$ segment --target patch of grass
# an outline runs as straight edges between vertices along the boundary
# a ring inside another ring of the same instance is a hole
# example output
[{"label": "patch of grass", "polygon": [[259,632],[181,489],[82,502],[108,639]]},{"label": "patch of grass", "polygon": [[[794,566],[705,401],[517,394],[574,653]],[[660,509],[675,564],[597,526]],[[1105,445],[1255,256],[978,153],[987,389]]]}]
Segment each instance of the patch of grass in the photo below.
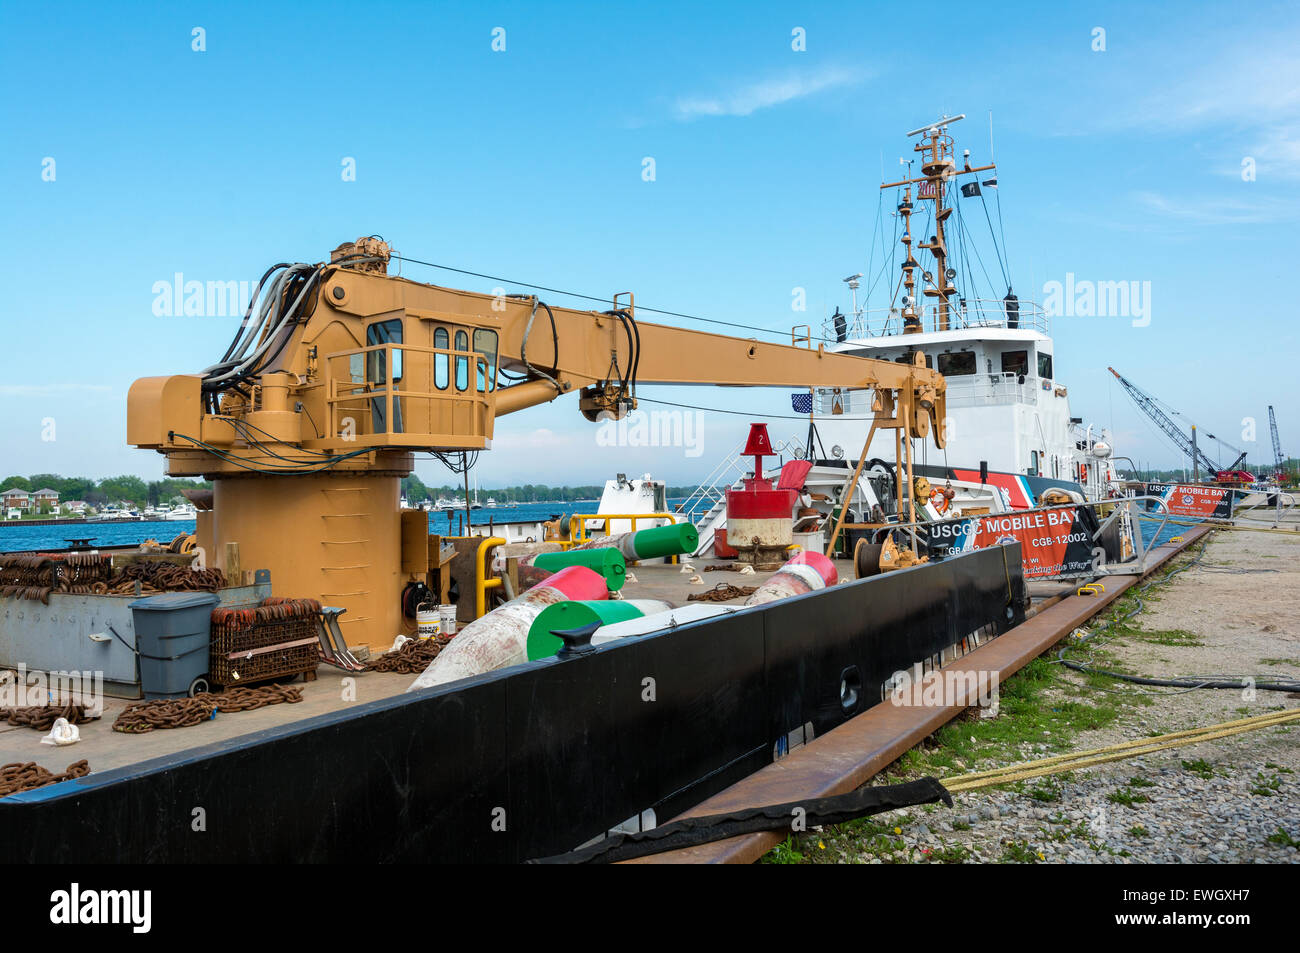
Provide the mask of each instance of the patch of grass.
[{"label": "patch of grass", "polygon": [[964,845],[944,843],[936,848],[932,848],[927,856],[928,862],[933,863],[958,864],[964,862],[973,857],[973,851]]},{"label": "patch of grass", "polygon": [[952,825],[954,831],[969,831],[971,828],[968,822],[956,821]]},{"label": "patch of grass", "polygon": [[1290,774],[1295,772],[1291,769],[1272,762],[1265,762],[1264,768],[1274,770],[1280,773]]},{"label": "patch of grass", "polygon": [[1057,777],[1048,777],[1029,787],[1019,787],[1018,792],[1038,802],[1047,803],[1055,802],[1060,800],[1063,792],[1063,782]]},{"label": "patch of grass", "polygon": [[1150,631],[1139,629],[1134,629],[1127,633],[1138,640],[1152,644],[1181,647],[1199,647],[1205,644],[1196,634],[1183,629]]},{"label": "patch of grass", "polygon": [[1140,803],[1150,803],[1150,798],[1143,794],[1135,794],[1127,790],[1121,789],[1107,794],[1107,800],[1113,803],[1123,805],[1131,808]]},{"label": "patch of grass", "polygon": [[1018,863],[1033,864],[1039,862],[1042,858],[1039,853],[1034,850],[1027,843],[1016,841],[1008,841],[1004,846],[1000,861],[1004,863]]},{"label": "patch of grass", "polygon": [[1270,835],[1265,839],[1269,842],[1284,848],[1293,847],[1300,849],[1300,841],[1293,837],[1279,825],[1276,833]]},{"label": "patch of grass", "polygon": [[1086,821],[1079,821],[1069,826],[1067,819],[1059,814],[1050,819],[1054,827],[1050,829],[1044,828],[1039,831],[1045,839],[1058,843],[1064,843],[1074,840],[1091,842],[1091,834]]},{"label": "patch of grass", "polygon": [[1132,787],[1139,788],[1156,787],[1155,782],[1145,778],[1134,776],[1127,781],[1127,786]]},{"label": "patch of grass", "polygon": [[1197,759],[1193,761],[1182,760],[1181,764],[1183,769],[1200,777],[1207,780],[1214,776],[1214,771],[1211,765],[1203,759]]},{"label": "patch of grass", "polygon": [[1118,716],[1121,706],[1118,696],[1090,697],[1086,703],[1072,698],[1044,698],[1046,691],[1057,685],[1055,668],[1044,659],[1036,659],[1000,687],[1001,715],[995,719],[979,719],[969,712],[947,724],[919,746],[906,753],[896,764],[897,772],[905,776],[934,775],[949,776],[984,759],[996,759],[1004,763],[1024,760],[1023,747],[1043,745],[1051,752],[1067,750],[1073,737],[1080,732],[1106,727]]},{"label": "patch of grass", "polygon": [[1254,786],[1250,789],[1252,794],[1269,797],[1278,795],[1281,784],[1281,777],[1277,774],[1267,775],[1263,772],[1258,772],[1256,777]]},{"label": "patch of grass", "polygon": [[1293,665],[1297,663],[1295,659],[1281,658],[1264,658],[1259,660],[1259,664],[1271,666]]},{"label": "patch of grass", "polygon": [[761,858],[760,863],[767,864],[800,864],[808,862],[806,856],[799,850],[796,839],[792,834]]},{"label": "patch of grass", "polygon": [[1128,833],[1132,836],[1142,838],[1149,836],[1148,830],[1143,825],[1136,825],[1128,828]]}]

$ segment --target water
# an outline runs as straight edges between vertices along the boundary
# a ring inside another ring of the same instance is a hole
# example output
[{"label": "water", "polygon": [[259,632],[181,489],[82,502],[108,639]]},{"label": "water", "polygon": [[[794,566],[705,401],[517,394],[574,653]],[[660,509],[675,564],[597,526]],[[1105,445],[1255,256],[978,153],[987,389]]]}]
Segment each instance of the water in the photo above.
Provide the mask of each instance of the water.
[{"label": "water", "polygon": [[1177,519],[1179,523],[1168,522],[1161,528],[1161,518],[1142,518],[1138,520],[1145,546],[1149,548],[1153,546],[1158,546],[1168,542],[1174,537],[1183,535],[1194,527],[1179,524],[1187,523],[1201,523],[1194,517],[1179,516],[1171,519]]},{"label": "water", "polygon": [[[12,523],[0,524],[0,552],[65,549],[69,544],[65,541],[72,538],[90,538],[93,547],[136,544],[150,538],[166,542],[182,532],[194,533],[195,520],[179,521],[131,521],[24,526]],[[550,519],[557,515],[568,516],[578,512],[593,513],[598,509],[598,501],[526,503],[471,510],[472,527],[486,529],[490,522],[530,522]],[[429,516],[429,532],[441,535],[452,535],[463,530],[465,513],[464,508],[452,511],[430,511]],[[680,500],[671,500],[670,509]]]},{"label": "water", "polygon": [[70,545],[65,541],[72,538],[90,538],[92,546],[104,546],[134,544],[149,538],[169,542],[182,532],[193,533],[195,529],[195,520],[171,521],[123,521],[25,526],[9,523],[0,525],[0,552],[65,549]]}]

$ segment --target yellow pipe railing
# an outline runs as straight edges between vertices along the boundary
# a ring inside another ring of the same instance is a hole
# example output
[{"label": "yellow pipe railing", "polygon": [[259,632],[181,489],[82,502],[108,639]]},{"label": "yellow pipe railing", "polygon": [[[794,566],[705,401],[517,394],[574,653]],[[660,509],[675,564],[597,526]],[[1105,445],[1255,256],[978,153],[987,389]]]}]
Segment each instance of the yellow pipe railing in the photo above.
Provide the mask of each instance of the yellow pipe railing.
[{"label": "yellow pipe railing", "polygon": [[476,583],[475,600],[476,618],[480,618],[486,614],[487,590],[502,587],[502,580],[499,576],[494,578],[487,578],[486,567],[486,558],[488,550],[495,546],[507,544],[507,539],[493,536],[484,538],[477,548],[476,553],[475,576]]},{"label": "yellow pipe railing", "polygon": [[[616,520],[628,520],[631,524],[631,531],[636,532],[638,520],[666,519],[675,525],[678,521],[678,514],[663,512],[655,513],[627,514],[575,514],[570,517],[569,528],[569,539],[564,547],[565,549],[587,542],[592,538],[587,535],[587,520],[603,520],[603,535],[610,536],[610,523]],[[672,565],[678,563],[678,556],[670,557]]]}]

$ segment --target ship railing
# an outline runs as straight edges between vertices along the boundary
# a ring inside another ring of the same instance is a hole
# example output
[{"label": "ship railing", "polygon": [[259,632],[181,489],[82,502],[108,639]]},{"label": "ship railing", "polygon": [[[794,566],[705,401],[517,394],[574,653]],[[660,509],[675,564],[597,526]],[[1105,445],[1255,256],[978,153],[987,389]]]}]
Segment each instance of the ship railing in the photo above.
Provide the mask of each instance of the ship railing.
[{"label": "ship railing", "polygon": [[[597,537],[589,535],[590,522],[602,523],[600,536],[610,536],[612,524],[618,521],[627,521],[630,526],[629,532],[635,533],[638,529],[638,522],[653,520],[656,526],[674,525],[683,520],[681,515],[666,512],[622,514],[618,513],[574,514],[569,518],[569,538],[566,543],[562,543],[562,548],[567,549],[577,547]],[[675,554],[667,559],[670,564],[677,564],[679,558]]]},{"label": "ship railing", "polygon": [[949,407],[970,406],[987,406],[1012,403],[1037,404],[1041,394],[1052,395],[1056,385],[1049,379],[1008,372],[998,373],[977,373],[973,375],[950,375],[945,378],[947,385],[947,401]]},{"label": "ship railing", "polygon": [[[995,299],[951,299],[948,306],[947,330],[994,328],[1032,330],[1047,334],[1051,333],[1049,315],[1039,303],[1020,299],[1011,310],[1005,300]],[[901,307],[878,309],[863,309],[840,316],[840,322],[833,316],[824,319],[821,325],[821,340],[830,343],[902,335],[905,329]],[[922,332],[942,331],[940,308],[928,300],[919,311]]]},{"label": "ship railing", "polygon": [[687,499],[675,507],[676,511],[703,530],[702,522],[717,503],[725,498],[725,490],[736,482],[746,471],[739,458],[744,446],[744,440],[732,447]]},{"label": "ship railing", "polygon": [[[948,408],[1015,404],[1037,405],[1041,396],[1051,396],[1059,386],[1049,379],[1014,373],[978,373],[969,375],[950,375],[945,378]],[[826,389],[819,389],[814,396],[814,411],[817,416],[869,415],[873,395],[870,391]]]}]

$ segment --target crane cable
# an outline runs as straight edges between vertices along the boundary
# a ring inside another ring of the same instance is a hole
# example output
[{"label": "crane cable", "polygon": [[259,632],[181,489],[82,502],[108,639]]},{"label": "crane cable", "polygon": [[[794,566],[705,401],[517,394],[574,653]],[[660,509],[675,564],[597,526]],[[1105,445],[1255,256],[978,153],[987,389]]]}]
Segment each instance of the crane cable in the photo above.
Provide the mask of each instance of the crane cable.
[{"label": "crane cable", "polygon": [[[395,254],[392,254],[393,259],[477,278],[530,288],[537,290],[593,302],[608,303],[610,298],[580,293],[463,269]],[[702,323],[741,329],[751,334],[755,332],[784,338],[787,332],[764,328],[756,328],[750,325],[699,316],[686,313],[639,305],[638,310]],[[814,339],[829,343],[835,343],[833,339],[814,335]]]}]

